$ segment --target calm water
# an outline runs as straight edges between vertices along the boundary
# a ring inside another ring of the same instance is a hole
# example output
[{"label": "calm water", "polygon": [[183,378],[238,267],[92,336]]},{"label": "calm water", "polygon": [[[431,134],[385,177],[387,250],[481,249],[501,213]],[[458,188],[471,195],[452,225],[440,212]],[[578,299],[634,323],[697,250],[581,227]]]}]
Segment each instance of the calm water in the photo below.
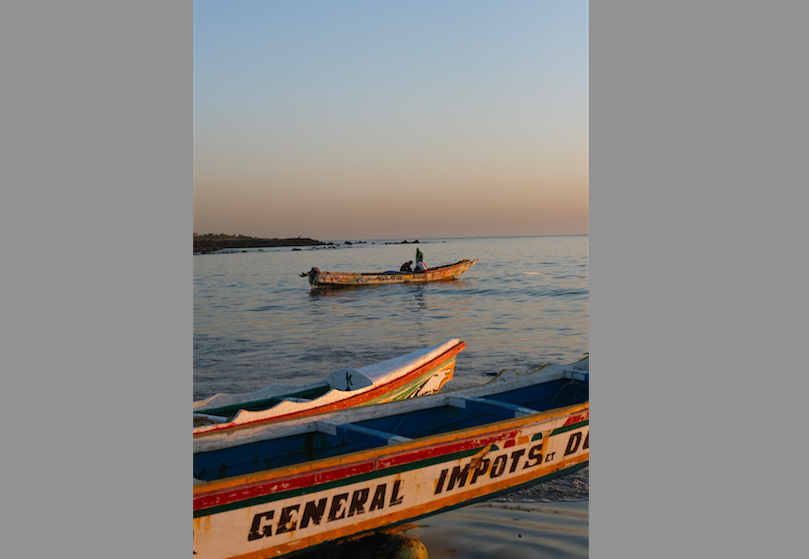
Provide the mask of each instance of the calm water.
[{"label": "calm water", "polygon": [[275,382],[294,384],[316,381],[338,367],[367,365],[453,338],[464,340],[467,348],[457,357],[455,377],[447,387],[460,388],[488,381],[486,373],[509,369],[525,373],[547,362],[568,364],[589,351],[588,324],[588,236],[452,239],[422,239],[419,245],[429,268],[479,257],[479,262],[456,281],[411,285],[392,285],[336,290],[313,289],[298,275],[314,266],[330,271],[396,271],[405,260],[414,260],[416,245],[374,241],[331,249],[315,248],[273,248],[194,256],[194,400],[222,392],[242,392],[254,390]]},{"label": "calm water", "polygon": [[520,559],[585,559],[589,557],[589,501],[577,502],[553,503],[483,503],[419,520],[419,528],[405,532],[406,536],[420,541],[427,548],[429,559],[486,559],[497,558]]}]

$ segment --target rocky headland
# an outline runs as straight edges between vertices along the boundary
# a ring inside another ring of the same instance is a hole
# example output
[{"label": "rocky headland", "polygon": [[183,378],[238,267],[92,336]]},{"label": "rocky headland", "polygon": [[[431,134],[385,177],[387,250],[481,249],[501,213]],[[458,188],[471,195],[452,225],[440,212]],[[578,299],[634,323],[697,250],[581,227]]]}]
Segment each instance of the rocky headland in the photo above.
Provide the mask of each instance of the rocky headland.
[{"label": "rocky headland", "polygon": [[257,238],[244,236],[214,235],[194,236],[194,254],[206,254],[225,249],[239,249],[254,248],[277,247],[299,247],[322,246],[334,245],[331,243],[327,243],[309,238],[298,237],[294,238]]}]

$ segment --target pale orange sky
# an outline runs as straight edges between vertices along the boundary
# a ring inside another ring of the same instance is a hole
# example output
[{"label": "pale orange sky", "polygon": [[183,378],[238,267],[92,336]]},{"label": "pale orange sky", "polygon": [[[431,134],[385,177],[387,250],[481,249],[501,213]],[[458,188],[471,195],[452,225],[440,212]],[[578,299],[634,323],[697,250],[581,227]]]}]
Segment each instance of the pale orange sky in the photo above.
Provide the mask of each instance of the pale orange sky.
[{"label": "pale orange sky", "polygon": [[392,3],[384,6],[347,2],[339,7],[322,4],[311,10],[297,3],[227,3],[195,1],[195,130],[194,231],[200,234],[221,232],[266,237],[311,237],[322,240],[573,234],[588,233],[588,3],[508,2],[500,6],[468,4],[449,3],[440,7],[427,2]]}]

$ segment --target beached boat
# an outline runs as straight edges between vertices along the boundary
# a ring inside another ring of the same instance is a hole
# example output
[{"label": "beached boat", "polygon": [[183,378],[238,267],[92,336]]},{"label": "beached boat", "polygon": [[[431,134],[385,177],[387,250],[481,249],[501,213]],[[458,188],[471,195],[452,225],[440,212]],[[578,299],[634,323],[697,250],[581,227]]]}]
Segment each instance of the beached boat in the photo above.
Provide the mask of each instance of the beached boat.
[{"label": "beached boat", "polygon": [[525,375],[504,372],[487,384],[406,401],[351,409],[234,432],[233,436],[215,435],[194,441],[194,550],[196,559],[255,558],[277,557],[317,548],[358,537],[549,480],[587,467],[589,463],[589,357],[569,366],[549,365]]},{"label": "beached boat", "polygon": [[301,277],[308,277],[310,285],[318,287],[339,287],[386,284],[403,283],[423,283],[433,281],[442,281],[454,279],[471,268],[479,259],[471,260],[464,259],[458,262],[429,269],[425,272],[406,272],[394,271],[363,273],[343,273],[322,271],[314,267],[308,272],[300,273]]},{"label": "beached boat", "polygon": [[457,339],[451,339],[442,343],[375,364],[356,368],[340,368],[329,374],[324,380],[306,385],[292,386],[273,384],[255,392],[244,394],[218,394],[207,399],[194,402],[194,437],[320,413],[351,407],[401,400],[436,393],[452,378],[457,355],[465,348],[465,343]]}]

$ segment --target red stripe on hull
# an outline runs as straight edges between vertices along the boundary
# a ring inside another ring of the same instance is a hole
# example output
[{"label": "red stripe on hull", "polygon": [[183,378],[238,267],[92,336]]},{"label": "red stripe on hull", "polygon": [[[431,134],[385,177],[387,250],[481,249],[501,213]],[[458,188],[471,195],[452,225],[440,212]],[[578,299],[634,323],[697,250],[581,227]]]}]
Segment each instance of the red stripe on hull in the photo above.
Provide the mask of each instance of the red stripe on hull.
[{"label": "red stripe on hull", "polygon": [[563,426],[566,426],[584,421],[589,420],[589,410],[581,414],[574,415],[567,419]]},{"label": "red stripe on hull", "polygon": [[374,471],[374,460],[369,460],[364,462],[353,464],[349,466],[320,471],[303,475],[277,479],[267,482],[258,482],[241,486],[237,489],[230,488],[203,494],[194,497],[193,510],[198,510],[275,493],[293,490],[348,478]]},{"label": "red stripe on hull", "polygon": [[401,466],[486,446],[501,441],[511,439],[517,436],[519,430],[511,429],[483,437],[477,437],[450,444],[446,444],[404,452],[384,459],[372,459],[342,467],[323,470],[300,475],[242,485],[237,489],[229,488],[200,494],[194,498],[193,510],[197,510],[262,496],[274,493],[299,489],[348,478],[357,475]]}]

